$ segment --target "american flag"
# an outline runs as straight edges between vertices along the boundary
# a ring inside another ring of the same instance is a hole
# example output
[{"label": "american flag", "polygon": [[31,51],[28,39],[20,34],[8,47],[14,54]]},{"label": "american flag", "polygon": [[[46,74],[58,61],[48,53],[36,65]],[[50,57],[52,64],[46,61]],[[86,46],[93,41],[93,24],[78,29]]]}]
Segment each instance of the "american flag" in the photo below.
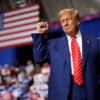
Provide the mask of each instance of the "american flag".
[{"label": "american flag", "polygon": [[32,44],[33,42],[31,35],[31,33],[35,33],[36,32],[36,28],[37,24],[39,21],[39,4],[33,4],[35,5],[30,5],[26,7],[16,9],[4,12],[5,13],[1,12],[0,15],[0,49],[8,48],[11,47],[15,47],[25,45]]}]

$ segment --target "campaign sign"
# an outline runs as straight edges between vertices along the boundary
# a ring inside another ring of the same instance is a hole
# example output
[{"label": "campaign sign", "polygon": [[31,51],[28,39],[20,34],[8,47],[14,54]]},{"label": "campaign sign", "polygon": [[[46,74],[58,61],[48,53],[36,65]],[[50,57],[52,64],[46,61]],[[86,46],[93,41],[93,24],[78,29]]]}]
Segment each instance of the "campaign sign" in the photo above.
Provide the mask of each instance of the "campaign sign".
[{"label": "campaign sign", "polygon": [[17,78],[13,78],[11,81],[12,84],[13,82],[13,84],[19,81],[18,80]]},{"label": "campaign sign", "polygon": [[37,100],[38,97],[39,99],[39,94],[31,94],[31,96],[32,100]]},{"label": "campaign sign", "polygon": [[48,66],[46,67],[42,67],[41,69],[41,73],[50,75],[50,67]]},{"label": "campaign sign", "polygon": [[39,94],[41,95],[39,96],[44,98],[48,96],[48,89],[41,89],[40,93]]},{"label": "campaign sign", "polygon": [[11,92],[7,92],[5,93],[1,93],[1,100],[13,100],[12,97],[12,93]]},{"label": "campaign sign", "polygon": [[33,76],[34,82],[35,83],[44,83],[49,81],[49,76],[46,74],[38,73],[40,74],[37,74]]},{"label": "campaign sign", "polygon": [[11,73],[10,69],[8,69],[2,68],[1,73],[2,75],[6,75],[11,74]]},{"label": "campaign sign", "polygon": [[46,84],[41,84],[35,83],[37,84],[33,84],[30,88],[31,92],[34,93],[39,93],[40,95],[40,91],[44,89],[48,89],[48,85]]},{"label": "campaign sign", "polygon": [[1,92],[0,94],[0,100],[1,100]]},{"label": "campaign sign", "polygon": [[38,98],[35,100],[45,100],[45,98]]},{"label": "campaign sign", "polygon": [[28,78],[24,78],[21,83],[21,84],[26,85],[24,84],[29,85],[30,82]]},{"label": "campaign sign", "polygon": [[33,76],[28,76],[29,81],[32,81],[33,80]]},{"label": "campaign sign", "polygon": [[21,97],[22,93],[23,93],[23,89],[19,87],[15,88],[12,92],[12,94],[13,98],[17,98]]}]

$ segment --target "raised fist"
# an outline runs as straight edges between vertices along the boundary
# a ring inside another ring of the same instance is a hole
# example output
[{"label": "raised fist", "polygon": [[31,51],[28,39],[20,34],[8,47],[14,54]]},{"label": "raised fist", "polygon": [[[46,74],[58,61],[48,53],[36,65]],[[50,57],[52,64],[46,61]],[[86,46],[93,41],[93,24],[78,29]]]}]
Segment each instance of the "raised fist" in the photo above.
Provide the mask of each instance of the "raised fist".
[{"label": "raised fist", "polygon": [[39,22],[37,25],[37,33],[43,33],[47,31],[49,27],[47,22]]}]

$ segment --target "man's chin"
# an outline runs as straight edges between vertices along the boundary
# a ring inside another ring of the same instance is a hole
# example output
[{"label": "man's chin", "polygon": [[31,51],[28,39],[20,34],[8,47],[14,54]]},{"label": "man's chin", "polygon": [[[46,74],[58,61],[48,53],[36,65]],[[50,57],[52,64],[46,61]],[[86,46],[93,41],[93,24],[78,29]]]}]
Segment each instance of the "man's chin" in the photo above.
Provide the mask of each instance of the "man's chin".
[{"label": "man's chin", "polygon": [[75,35],[71,32],[64,32],[68,35],[71,36]]}]

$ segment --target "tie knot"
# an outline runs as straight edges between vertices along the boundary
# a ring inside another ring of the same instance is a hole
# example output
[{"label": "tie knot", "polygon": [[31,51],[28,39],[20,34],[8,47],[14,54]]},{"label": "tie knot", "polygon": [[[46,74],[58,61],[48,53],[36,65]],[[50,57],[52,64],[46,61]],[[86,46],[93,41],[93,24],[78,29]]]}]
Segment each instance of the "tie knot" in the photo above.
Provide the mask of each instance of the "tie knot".
[{"label": "tie knot", "polygon": [[76,39],[76,36],[73,36],[70,38],[75,39]]}]

